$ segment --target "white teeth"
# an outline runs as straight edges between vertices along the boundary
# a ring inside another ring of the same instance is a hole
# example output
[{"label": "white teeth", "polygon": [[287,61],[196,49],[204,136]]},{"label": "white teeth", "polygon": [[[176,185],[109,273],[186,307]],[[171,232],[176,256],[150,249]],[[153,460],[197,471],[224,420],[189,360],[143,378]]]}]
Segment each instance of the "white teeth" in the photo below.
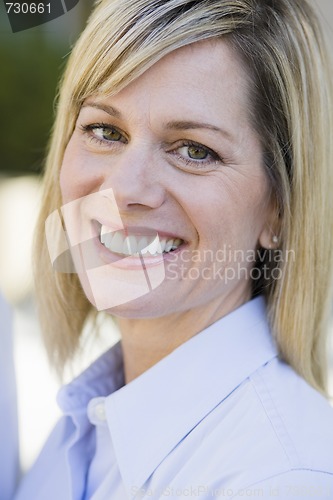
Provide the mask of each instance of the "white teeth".
[{"label": "white teeth", "polygon": [[121,232],[115,232],[110,245],[108,248],[114,252],[117,253],[122,253],[123,247],[123,238],[120,233]]},{"label": "white teeth", "polygon": [[105,246],[110,247],[112,239],[113,239],[113,233],[108,233],[103,235],[104,240],[104,244]]},{"label": "white teeth", "polygon": [[173,244],[174,240],[172,239],[171,239],[166,242],[165,251],[168,252],[172,249]]},{"label": "white teeth", "polygon": [[143,253],[141,254],[145,254],[148,250],[147,248],[148,246],[148,239],[146,237],[142,237],[139,242],[137,246],[137,251]]},{"label": "white teeth", "polygon": [[167,240],[164,239],[160,240],[161,253],[163,253],[165,250],[166,245],[166,241]]},{"label": "white teeth", "polygon": [[129,237],[126,237],[123,243],[122,252],[122,253],[126,255],[130,255],[131,254],[130,247]]},{"label": "white teeth", "polygon": [[148,247],[148,250],[151,255],[155,255],[157,253],[162,253],[161,247],[159,243],[159,240],[158,235]]},{"label": "white teeth", "polygon": [[110,234],[109,233],[107,230],[106,226],[102,226],[101,229],[100,237],[101,243],[105,244],[105,238],[106,234]]},{"label": "white teeth", "polygon": [[174,242],[174,244],[173,244],[175,248],[178,248],[178,245],[179,247],[182,241],[181,239],[175,239]]},{"label": "white teeth", "polygon": [[149,244],[149,240],[146,236],[136,237],[135,235],[125,236],[122,231],[118,231],[112,232],[107,226],[101,225],[100,239],[101,243],[112,252],[122,254],[127,256],[131,255],[140,256],[138,254],[154,256],[169,252],[178,248],[183,241],[180,239],[159,239],[158,234]]},{"label": "white teeth", "polygon": [[101,236],[110,232],[110,230],[107,226],[103,225],[101,227]]},{"label": "white teeth", "polygon": [[127,236],[124,241],[123,246],[122,253],[126,255],[131,255],[137,253],[137,241],[135,236],[133,235],[129,236]]},{"label": "white teeth", "polygon": [[138,245],[136,237],[133,235],[129,236],[128,238],[130,250],[130,253],[133,254],[138,252],[138,248],[137,250]]}]

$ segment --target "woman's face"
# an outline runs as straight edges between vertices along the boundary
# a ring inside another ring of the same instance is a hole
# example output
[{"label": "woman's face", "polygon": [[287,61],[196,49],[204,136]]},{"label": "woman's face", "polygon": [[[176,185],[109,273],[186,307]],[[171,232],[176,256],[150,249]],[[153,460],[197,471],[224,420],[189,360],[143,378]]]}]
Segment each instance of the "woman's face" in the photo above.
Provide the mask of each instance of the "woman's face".
[{"label": "woman's face", "polygon": [[240,304],[250,297],[250,272],[253,265],[253,253],[259,245],[268,247],[272,234],[270,227],[271,211],[270,190],[263,166],[260,142],[249,121],[248,79],[240,62],[225,41],[204,41],[181,48],[161,60],[113,97],[90,96],[82,107],[72,136],[65,151],[60,178],[66,225],[72,244],[81,243],[81,268],[79,276],[86,294],[96,307],[126,317],[156,317],[200,308],[222,311],[226,304]]}]

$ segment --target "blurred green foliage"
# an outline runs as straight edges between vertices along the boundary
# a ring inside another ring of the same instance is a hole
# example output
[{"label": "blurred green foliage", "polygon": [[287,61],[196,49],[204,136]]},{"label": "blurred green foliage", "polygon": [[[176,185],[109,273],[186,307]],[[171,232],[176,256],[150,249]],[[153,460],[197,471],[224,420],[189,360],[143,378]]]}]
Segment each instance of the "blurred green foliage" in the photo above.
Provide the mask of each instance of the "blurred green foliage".
[{"label": "blurred green foliage", "polygon": [[61,68],[64,64],[63,57],[63,47],[53,44],[47,44],[41,35],[35,33],[34,36],[26,36],[22,45],[22,36],[20,39],[21,43],[14,43],[1,44],[0,49],[1,74],[0,83],[0,106],[2,118],[0,128],[0,146],[1,156],[0,167],[1,171],[12,174],[27,173],[37,173],[41,171],[46,145],[52,124],[55,92]]},{"label": "blurred green foliage", "polygon": [[92,0],[80,0],[79,4],[68,13],[53,21],[40,26],[17,33],[12,33],[4,8],[4,4],[0,1],[0,167],[0,173],[12,175],[27,174],[39,174],[42,170],[46,153],[46,149],[54,117],[54,105],[57,86],[71,48],[87,19],[92,7]]}]

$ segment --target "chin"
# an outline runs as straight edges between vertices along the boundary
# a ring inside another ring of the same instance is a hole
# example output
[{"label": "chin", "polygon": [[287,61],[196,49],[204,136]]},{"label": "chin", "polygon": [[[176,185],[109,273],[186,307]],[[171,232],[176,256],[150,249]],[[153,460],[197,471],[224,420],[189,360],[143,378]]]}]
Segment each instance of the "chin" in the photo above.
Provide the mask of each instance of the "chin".
[{"label": "chin", "polygon": [[171,304],[162,297],[162,294],[152,291],[143,296],[126,303],[115,306],[111,308],[105,309],[106,313],[116,317],[130,319],[151,319],[165,316],[176,312],[175,304]]}]

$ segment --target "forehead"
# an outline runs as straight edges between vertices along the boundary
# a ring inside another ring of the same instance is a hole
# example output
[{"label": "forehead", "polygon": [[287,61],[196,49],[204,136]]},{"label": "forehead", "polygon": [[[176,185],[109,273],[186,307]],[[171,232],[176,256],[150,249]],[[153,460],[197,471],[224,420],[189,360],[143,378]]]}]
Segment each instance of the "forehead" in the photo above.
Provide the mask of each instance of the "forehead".
[{"label": "forehead", "polygon": [[97,93],[86,100],[87,103],[91,100],[105,102],[106,99],[125,110],[132,112],[136,109],[147,112],[151,110],[174,113],[176,106],[180,114],[188,113],[190,109],[192,114],[200,114],[205,111],[209,112],[212,118],[221,118],[221,114],[233,114],[237,119],[248,116],[248,93],[249,79],[243,65],[235,52],[224,39],[216,39],[197,42],[173,51],[163,57],[144,72],[140,76],[116,93]]}]

